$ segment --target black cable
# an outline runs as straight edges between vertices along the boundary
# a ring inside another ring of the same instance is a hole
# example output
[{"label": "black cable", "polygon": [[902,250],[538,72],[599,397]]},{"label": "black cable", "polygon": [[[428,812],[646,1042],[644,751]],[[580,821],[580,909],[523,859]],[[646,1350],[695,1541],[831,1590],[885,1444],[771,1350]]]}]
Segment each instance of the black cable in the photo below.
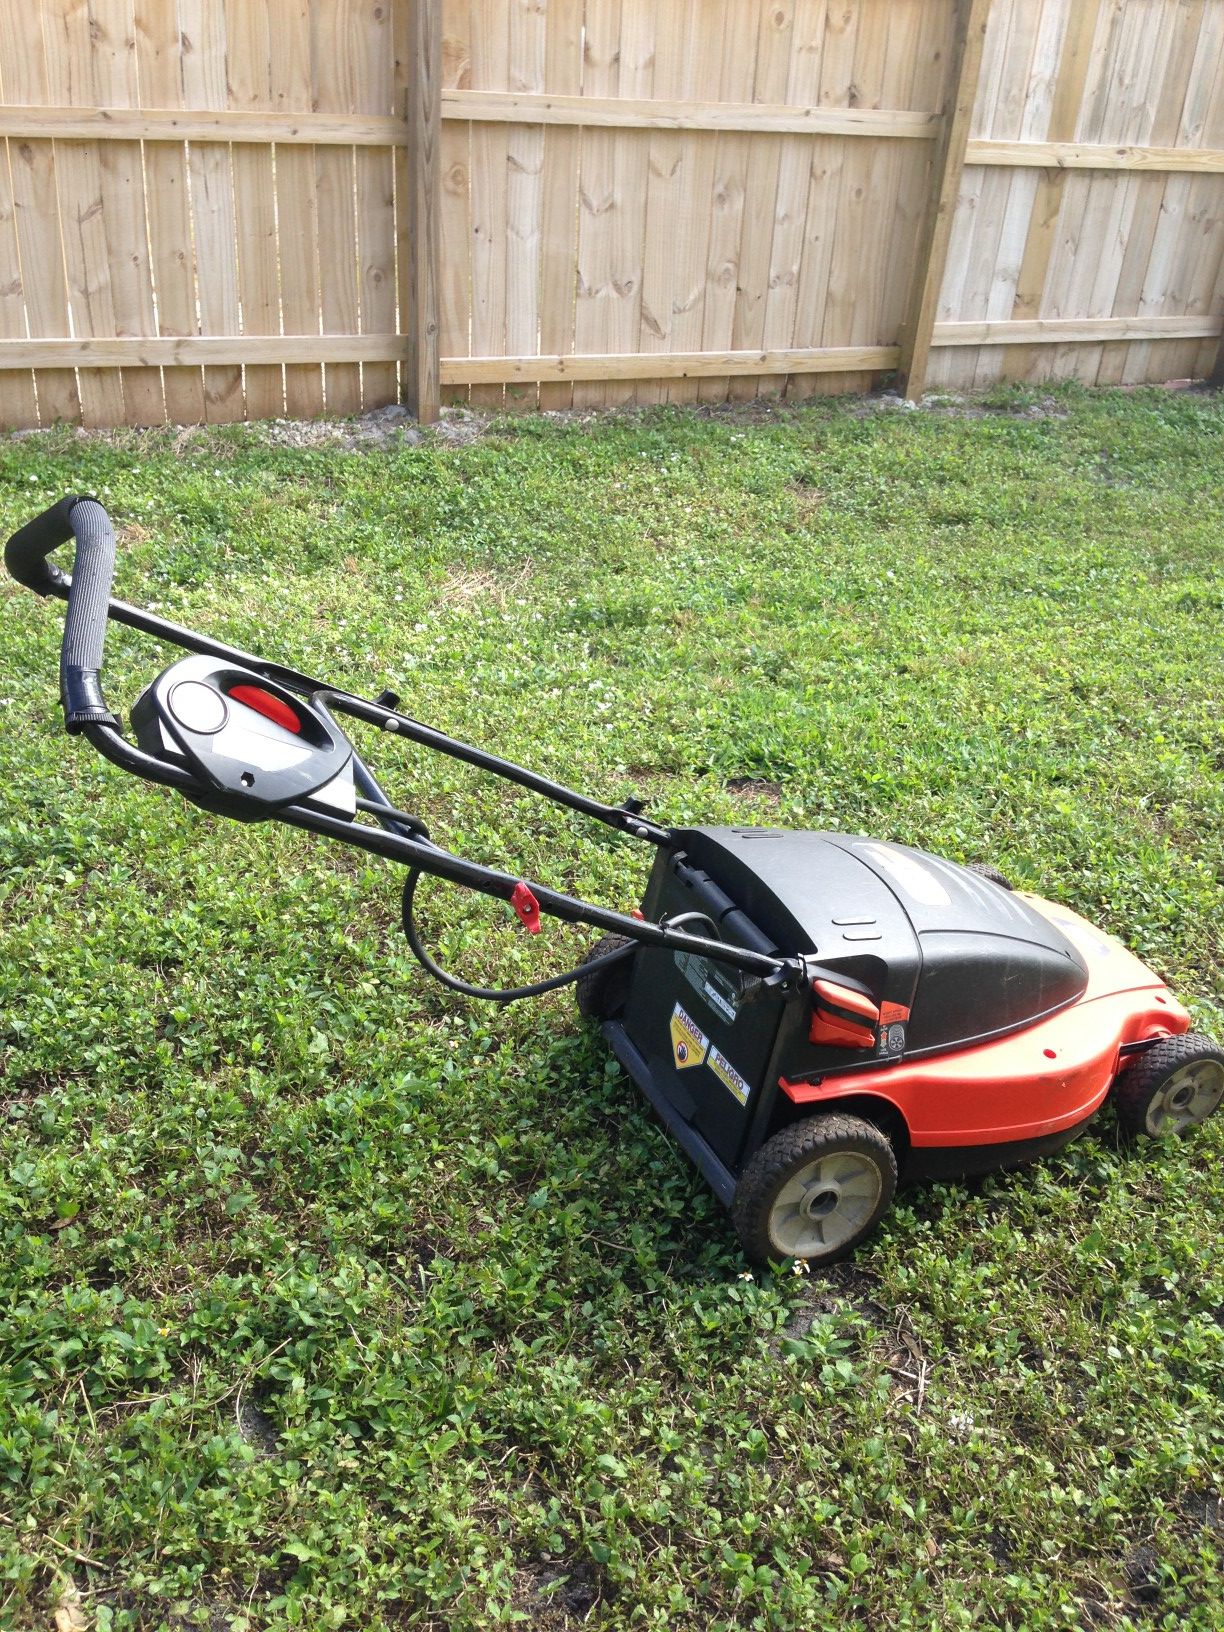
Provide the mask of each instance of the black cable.
[{"label": "black cable", "polygon": [[722,940],[723,936],[717,923],[705,913],[695,910],[691,910],[674,916],[666,916],[660,920],[660,926],[667,929],[675,929],[689,922],[698,921],[707,925],[711,931],[714,939]]},{"label": "black cable", "polygon": [[586,975],[594,973],[626,960],[638,949],[636,943],[584,963],[569,971],[528,985],[503,989],[480,987],[450,974],[436,962],[421,942],[415,923],[413,908],[416,886],[421,876],[421,868],[410,868],[405,882],[402,901],[402,920],[405,935],[414,957],[430,975],[448,988],[464,995],[490,1001],[506,1003],[540,995],[572,983]]}]

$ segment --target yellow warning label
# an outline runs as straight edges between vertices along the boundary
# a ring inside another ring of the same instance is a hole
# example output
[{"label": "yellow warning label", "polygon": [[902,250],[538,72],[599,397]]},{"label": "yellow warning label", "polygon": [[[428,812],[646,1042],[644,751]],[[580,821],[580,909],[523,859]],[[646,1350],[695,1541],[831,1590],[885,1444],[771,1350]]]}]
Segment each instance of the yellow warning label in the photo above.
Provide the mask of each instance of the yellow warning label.
[{"label": "yellow warning label", "polygon": [[704,1061],[709,1047],[709,1039],[689,1016],[680,1004],[676,1003],[670,1023],[674,1062],[678,1070],[701,1065]]},{"label": "yellow warning label", "polygon": [[709,1052],[709,1067],[729,1090],[741,1105],[746,1105],[751,1091],[749,1084],[731,1064],[724,1054],[715,1046]]}]

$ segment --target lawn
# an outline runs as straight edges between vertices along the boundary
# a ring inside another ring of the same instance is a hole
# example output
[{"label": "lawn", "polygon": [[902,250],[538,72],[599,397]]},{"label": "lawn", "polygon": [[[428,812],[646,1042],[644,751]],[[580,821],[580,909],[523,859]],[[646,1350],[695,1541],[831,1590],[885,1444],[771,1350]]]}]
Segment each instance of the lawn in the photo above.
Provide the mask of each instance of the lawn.
[{"label": "lawn", "polygon": [[[123,775],[61,732],[55,680],[61,607],[0,587],[0,1626],[129,1628],[674,1628],[1219,1628],[1224,1584],[1224,1117],[1186,1143],[1125,1147],[1108,1112],[1064,1154],[1014,1175],[906,1192],[871,1244],[827,1278],[747,1274],[727,1219],[561,993],[503,1010],[452,997],[425,979],[403,945],[394,869],[284,828],[225,823]],[[371,694],[392,685],[415,714],[616,801],[637,791],[663,821],[731,820],[864,831],[998,866],[1114,931],[1174,984],[1204,1030],[1224,1033],[1224,401],[1209,395],[1003,395],[972,411],[903,413],[830,402],[792,411],[509,421],[476,436],[357,448],[252,430],[0,439],[0,532],[69,491],[97,491],[122,525],[117,594]],[[455,848],[617,907],[633,906],[645,876],[641,849],[459,766],[371,741],[392,792]],[[426,884],[421,917],[444,961],[469,977],[510,983],[569,964],[587,943],[573,927],[527,938],[502,906]],[[170,655],[113,628],[107,693],[125,705]]]}]

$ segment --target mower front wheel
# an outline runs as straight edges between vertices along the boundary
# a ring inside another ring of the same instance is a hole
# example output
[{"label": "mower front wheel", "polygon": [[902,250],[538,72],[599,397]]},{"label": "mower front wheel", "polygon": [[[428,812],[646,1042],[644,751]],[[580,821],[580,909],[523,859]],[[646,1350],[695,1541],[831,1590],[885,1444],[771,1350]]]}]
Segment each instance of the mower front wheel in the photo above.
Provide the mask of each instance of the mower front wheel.
[{"label": "mower front wheel", "polygon": [[[616,964],[581,975],[575,984],[577,1008],[582,1017],[602,1022],[616,1017],[623,1009],[628,998],[633,962],[632,957],[625,957]],[[629,937],[610,933],[595,943],[582,960],[584,967],[612,954],[635,945]]]},{"label": "mower front wheel", "polygon": [[1120,1126],[1128,1135],[1158,1138],[1166,1134],[1181,1134],[1207,1120],[1224,1100],[1224,1049],[1203,1035],[1189,1033],[1163,1039],[1131,1061],[1118,1075],[1111,1094]]},{"label": "mower front wheel", "polygon": [[890,1139],[872,1123],[848,1114],[828,1113],[810,1117],[785,1128],[764,1143],[744,1168],[732,1202],[733,1221],[746,1255],[759,1264],[793,1257],[821,1267],[847,1255],[870,1234],[892,1203],[897,1183],[897,1160]]}]

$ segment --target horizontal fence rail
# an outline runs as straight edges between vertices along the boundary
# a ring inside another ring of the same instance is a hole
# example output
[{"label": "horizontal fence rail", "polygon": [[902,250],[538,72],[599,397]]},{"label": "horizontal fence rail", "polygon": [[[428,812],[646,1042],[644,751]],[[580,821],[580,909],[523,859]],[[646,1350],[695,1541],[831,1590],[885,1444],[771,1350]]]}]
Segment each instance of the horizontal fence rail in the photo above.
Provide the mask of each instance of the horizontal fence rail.
[{"label": "horizontal fence rail", "polygon": [[0,0],[0,376],[0,423],[150,423],[353,412],[401,399],[427,419],[444,399],[494,408],[706,401],[860,389],[893,372],[907,395],[1029,378],[1124,384],[1212,373],[1220,350],[1224,218],[1224,0],[735,0],[315,0]]}]

